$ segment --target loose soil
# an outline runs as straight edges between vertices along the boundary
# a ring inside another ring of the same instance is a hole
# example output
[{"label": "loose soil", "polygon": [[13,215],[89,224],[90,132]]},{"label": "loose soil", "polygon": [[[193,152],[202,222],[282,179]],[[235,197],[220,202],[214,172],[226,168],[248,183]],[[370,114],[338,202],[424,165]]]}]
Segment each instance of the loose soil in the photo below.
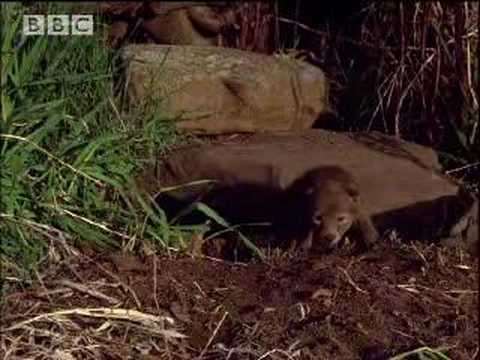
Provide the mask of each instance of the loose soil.
[{"label": "loose soil", "polygon": [[[365,359],[387,359],[394,355],[423,346],[449,348],[445,353],[452,359],[472,359],[478,357],[478,278],[477,259],[459,249],[420,245],[386,245],[382,248],[361,256],[354,256],[347,252],[318,256],[285,253],[269,257],[266,262],[230,263],[218,259],[191,257],[186,255],[142,256],[87,252],[50,267],[32,286],[12,285],[2,304],[3,331],[1,335],[0,349],[11,359],[39,358],[48,359]],[[58,313],[69,309],[71,313]]]}]

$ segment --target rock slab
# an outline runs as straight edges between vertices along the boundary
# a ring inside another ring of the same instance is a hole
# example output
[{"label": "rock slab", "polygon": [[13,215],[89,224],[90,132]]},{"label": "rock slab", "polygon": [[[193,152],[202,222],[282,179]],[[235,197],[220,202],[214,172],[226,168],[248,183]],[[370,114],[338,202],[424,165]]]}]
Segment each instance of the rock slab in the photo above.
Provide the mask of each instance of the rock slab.
[{"label": "rock slab", "polygon": [[122,58],[126,65],[126,80],[128,96],[132,103],[138,103],[148,99],[162,102],[162,110],[167,118],[178,119],[177,128],[199,134],[214,134],[244,132],[292,131],[311,128],[315,121],[330,112],[328,104],[328,82],[323,72],[318,68],[305,62],[286,57],[275,57],[229,48],[194,46],[146,45],[133,44],[125,47],[122,53]]},{"label": "rock slab", "polygon": [[[156,169],[149,169],[140,178],[141,187],[154,196],[165,187],[205,179],[216,180],[223,189],[234,189],[247,184],[264,188],[285,189],[298,177],[313,167],[334,165],[341,166],[351,171],[357,179],[365,202],[366,210],[373,218],[380,231],[396,229],[404,239],[433,241],[439,240],[452,244],[460,242],[474,243],[478,237],[478,201],[455,182],[440,173],[440,166],[435,152],[430,148],[400,140],[377,132],[363,133],[337,133],[324,130],[310,130],[301,132],[285,134],[255,134],[240,143],[214,144],[187,147],[160,161]],[[202,197],[207,188],[203,186],[186,186],[170,193],[183,201],[193,201]],[[226,200],[225,209],[235,207],[235,200],[226,198],[222,189],[222,195]],[[251,203],[252,209],[260,204]]]}]

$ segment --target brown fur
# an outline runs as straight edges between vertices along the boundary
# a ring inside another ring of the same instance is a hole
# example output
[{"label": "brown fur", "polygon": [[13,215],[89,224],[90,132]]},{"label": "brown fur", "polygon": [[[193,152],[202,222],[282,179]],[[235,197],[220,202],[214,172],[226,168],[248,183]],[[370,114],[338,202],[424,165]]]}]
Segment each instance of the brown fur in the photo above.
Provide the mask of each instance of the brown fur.
[{"label": "brown fur", "polygon": [[347,235],[351,235],[352,239],[363,249],[369,248],[378,238],[378,233],[369,216],[365,213],[360,197],[358,184],[351,173],[337,166],[326,166],[312,169],[293,183],[287,191],[292,199],[297,205],[293,207],[295,213],[304,219],[298,219],[303,228],[300,245],[304,250],[314,249],[323,251],[332,249],[338,246]]}]

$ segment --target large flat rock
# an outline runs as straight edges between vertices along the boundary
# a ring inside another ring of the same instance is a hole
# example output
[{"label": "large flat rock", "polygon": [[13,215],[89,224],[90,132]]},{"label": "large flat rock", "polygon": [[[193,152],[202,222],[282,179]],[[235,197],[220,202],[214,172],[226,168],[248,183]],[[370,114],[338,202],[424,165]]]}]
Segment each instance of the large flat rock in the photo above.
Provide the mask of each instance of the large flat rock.
[{"label": "large flat rock", "polygon": [[329,112],[328,99],[329,83],[322,70],[308,63],[288,57],[275,57],[236,49],[204,46],[140,45],[133,44],[125,47],[122,51],[122,58],[125,63],[126,86],[129,99],[135,104],[145,101],[161,101],[163,114],[168,118],[181,120],[176,123],[177,128],[194,133],[213,134],[240,132],[284,131],[310,129],[317,119]]},{"label": "large flat rock", "polygon": [[[405,237],[430,240],[445,239],[454,243],[458,240],[476,240],[478,233],[473,223],[478,221],[478,203],[455,182],[440,173],[440,167],[435,152],[430,148],[403,141],[378,133],[338,133],[321,130],[310,130],[305,132],[278,134],[255,134],[240,143],[210,144],[181,149],[159,163],[156,169],[147,170],[140,178],[141,186],[155,196],[163,187],[205,179],[214,179],[232,189],[243,184],[252,184],[284,189],[307,170],[317,166],[338,165],[350,170],[357,177],[366,205],[366,211],[372,215],[377,226],[383,231],[395,228]],[[203,191],[205,187],[184,187],[174,195],[190,202]],[[225,206],[236,206],[232,203]]]}]

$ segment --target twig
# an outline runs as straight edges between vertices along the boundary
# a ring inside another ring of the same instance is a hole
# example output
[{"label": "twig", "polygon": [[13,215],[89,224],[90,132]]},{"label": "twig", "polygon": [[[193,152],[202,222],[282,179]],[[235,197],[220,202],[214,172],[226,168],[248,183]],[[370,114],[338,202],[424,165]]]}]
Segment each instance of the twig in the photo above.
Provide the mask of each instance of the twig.
[{"label": "twig", "polygon": [[279,353],[284,355],[287,356],[288,359],[294,360],[294,359],[287,351],[279,349],[272,349],[258,358],[257,360],[262,360],[271,355],[275,353]]},{"label": "twig", "polygon": [[128,290],[132,296],[136,304],[138,309],[142,309],[142,305],[138,297],[133,289],[124,282],[123,282],[119,276],[113,273],[108,270],[102,265],[89,256],[85,254],[80,255],[84,258],[89,262],[93,264],[99,268],[105,273],[117,281],[124,289]]},{"label": "twig", "polygon": [[153,199],[154,198],[161,194],[165,192],[169,192],[187,187],[194,187],[192,186],[207,184],[217,183],[220,181],[213,179],[204,179],[202,180],[198,180],[178,185],[171,186],[167,186],[163,187],[153,195]]},{"label": "twig", "polygon": [[108,302],[113,305],[117,304],[121,301],[113,297],[108,296],[98,291],[88,288],[87,286],[75,283],[69,280],[61,280],[56,283],[71,288],[80,292],[85,293],[91,296]]},{"label": "twig", "polygon": [[111,234],[116,235],[124,239],[131,240],[132,240],[132,237],[108,228],[108,227],[102,224],[100,224],[80,215],[74,213],[68,210],[58,207],[59,206],[47,205],[50,207],[55,210],[56,210],[61,213],[66,214],[76,219],[82,220],[83,221],[91,225],[99,228]]},{"label": "twig", "polygon": [[349,284],[356,289],[354,290],[356,290],[360,292],[368,294],[368,291],[364,290],[357,286],[353,280],[345,269],[339,266],[338,268],[343,272]]},{"label": "twig", "polygon": [[226,311],[223,316],[219,323],[217,325],[207,343],[197,359],[200,360],[202,359],[209,346],[210,346],[214,338],[225,320],[228,314],[228,311]]},{"label": "twig", "polygon": [[465,165],[461,167],[449,170],[444,173],[449,174],[454,173],[456,172],[465,170],[473,167],[474,168],[478,166],[480,166],[480,162],[475,162],[477,163],[469,164]]},{"label": "twig", "polygon": [[431,54],[429,58],[422,65],[419,70],[415,75],[414,77],[408,84],[402,93],[399,100],[397,105],[394,123],[395,125],[395,134],[396,136],[400,136],[400,129],[399,125],[400,111],[404,101],[407,95],[415,82],[418,78],[423,72],[427,65],[432,61],[436,54],[434,53],[435,54]]},{"label": "twig", "polygon": [[157,257],[155,254],[153,257],[153,284],[154,288],[153,291],[154,301],[158,312],[162,311],[161,310],[158,300],[157,295],[158,284],[157,273],[158,270]]},{"label": "twig", "polygon": [[[381,46],[364,42],[355,41],[350,38],[341,35],[337,35],[334,39],[360,47],[365,47],[370,48],[376,50],[391,51],[396,48],[392,46]],[[277,16],[278,21],[286,23],[295,25],[302,29],[317,35],[322,36],[329,36],[328,32],[315,29],[303,23],[283,17]],[[424,49],[422,47],[412,46],[407,46],[405,50],[414,51],[428,51],[433,52],[437,49],[428,47]]]},{"label": "twig", "polygon": [[9,134],[0,134],[0,137],[7,139],[16,140],[27,143],[31,145],[38,150],[43,153],[49,158],[56,161],[76,174],[81,176],[93,182],[100,187],[104,187],[104,184],[99,180],[75,168],[71,165],[65,162],[59,158],[55,156],[34,142],[27,138],[15,135]]},{"label": "twig", "polygon": [[67,254],[75,256],[79,256],[79,252],[72,247],[68,245],[66,239],[72,239],[70,235],[52,226],[39,223],[33,221],[25,218],[16,216],[12,214],[0,213],[0,217],[17,223],[21,223],[26,225],[42,234],[47,238],[53,241],[58,242],[62,245]]},{"label": "twig", "polygon": [[207,294],[203,291],[201,287],[197,281],[193,281],[193,283],[197,288],[201,294],[203,296],[201,297],[207,298]]},{"label": "twig", "polygon": [[[27,320],[20,322],[0,331],[1,332],[6,332],[18,329],[35,322],[55,318],[60,318],[63,316],[74,315],[101,318],[124,320],[139,322],[147,326],[162,324],[166,321],[171,324],[174,324],[174,320],[170,317],[164,316],[157,316],[140,312],[135,310],[129,309],[94,308],[76,308],[78,309],[62,310],[54,312],[41,314]],[[164,336],[175,338],[185,338],[186,336],[173,330],[164,330],[163,328],[159,330]]]},{"label": "twig", "polygon": [[412,355],[421,354],[419,353],[435,354],[437,359],[448,360],[449,358],[442,353],[440,352],[443,351],[448,350],[448,347],[441,348],[435,349],[425,346],[405,353],[390,358],[390,360],[400,360],[405,359]]},{"label": "twig", "polygon": [[44,294],[47,298],[51,305],[52,304],[53,304],[52,298],[50,297],[50,293],[48,289],[46,287],[43,281],[43,280],[37,270],[34,271],[36,277],[40,284],[40,285],[44,290]]}]

